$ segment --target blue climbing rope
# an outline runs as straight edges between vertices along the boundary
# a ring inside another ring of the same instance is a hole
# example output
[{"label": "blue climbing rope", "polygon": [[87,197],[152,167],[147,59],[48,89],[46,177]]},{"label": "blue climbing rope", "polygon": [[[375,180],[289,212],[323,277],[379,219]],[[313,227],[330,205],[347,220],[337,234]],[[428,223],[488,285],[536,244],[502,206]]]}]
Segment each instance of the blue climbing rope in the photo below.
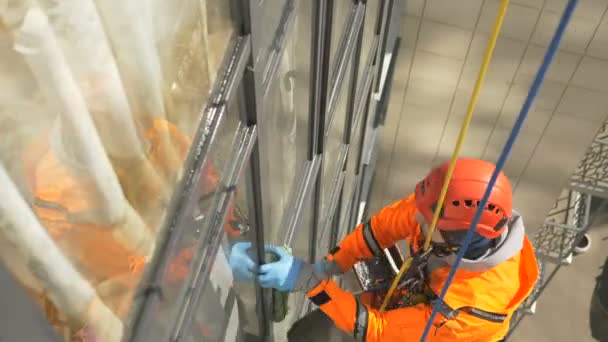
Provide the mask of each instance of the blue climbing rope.
[{"label": "blue climbing rope", "polygon": [[475,215],[465,237],[463,245],[458,252],[455,262],[451,269],[440,295],[433,306],[433,310],[424,330],[421,338],[421,342],[425,341],[435,318],[458,268],[469,246],[473,236],[474,229],[479,222],[482,213],[487,204],[493,187],[510,153],[516,139],[527,116],[533,102],[543,82],[546,73],[558,49],[559,45],[569,21],[572,15],[578,0],[569,0],[560,20],[558,27],[553,37],[525,101],[502,151],[483,197],[475,213]]}]

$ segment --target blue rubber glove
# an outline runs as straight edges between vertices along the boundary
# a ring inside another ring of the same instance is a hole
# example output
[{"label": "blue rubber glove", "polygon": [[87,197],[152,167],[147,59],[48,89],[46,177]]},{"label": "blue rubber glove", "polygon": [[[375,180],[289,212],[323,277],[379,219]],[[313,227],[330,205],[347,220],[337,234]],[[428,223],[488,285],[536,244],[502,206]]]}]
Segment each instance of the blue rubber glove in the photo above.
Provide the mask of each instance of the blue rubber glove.
[{"label": "blue rubber glove", "polygon": [[289,254],[284,248],[267,245],[264,251],[272,253],[278,256],[279,260],[275,262],[262,265],[259,269],[258,281],[263,288],[274,288],[282,291],[292,292],[295,288],[298,280],[298,276],[302,267],[303,261]]},{"label": "blue rubber glove", "polygon": [[229,261],[230,266],[235,280],[241,282],[247,281],[251,281],[254,279],[257,272],[257,266],[248,254],[248,250],[252,247],[250,242],[239,242],[234,244],[231,250]]}]

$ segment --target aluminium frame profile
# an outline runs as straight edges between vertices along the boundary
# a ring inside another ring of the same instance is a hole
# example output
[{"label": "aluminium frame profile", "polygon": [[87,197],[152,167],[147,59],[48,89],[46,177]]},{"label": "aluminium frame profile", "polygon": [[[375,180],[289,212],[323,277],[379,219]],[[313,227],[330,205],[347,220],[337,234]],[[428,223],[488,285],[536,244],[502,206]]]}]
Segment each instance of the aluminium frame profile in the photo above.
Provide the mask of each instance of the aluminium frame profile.
[{"label": "aluminium frame profile", "polygon": [[[352,145],[352,138],[356,125],[357,115],[355,115],[360,100],[357,96],[360,90],[364,85],[369,72],[367,61],[360,82],[360,77],[359,73],[361,66],[362,48],[364,33],[365,21],[367,14],[367,1],[356,0],[363,9],[363,16],[354,49],[353,58],[351,65],[349,90],[346,107],[346,113],[347,117],[344,124],[343,143],[348,146],[349,151],[353,150]],[[340,238],[339,236],[342,229],[342,217],[344,216],[345,204],[348,200],[345,196],[345,186],[348,173],[349,159],[347,154],[342,171],[341,177],[343,178],[342,183],[336,205],[337,209],[333,212],[330,235],[328,243],[330,247],[337,245]],[[373,38],[371,44],[374,44]]]},{"label": "aluminium frame profile", "polygon": [[[243,80],[243,92],[244,99],[242,112],[243,120],[249,125],[256,125],[260,116],[264,112],[265,100],[276,79],[277,72],[284,54],[288,35],[294,30],[299,0],[288,0],[283,6],[281,17],[277,25],[266,62],[262,67],[256,65],[258,61],[253,48]],[[246,175],[246,182],[249,186],[247,197],[251,232],[253,232],[252,247],[255,251],[254,260],[258,265],[265,264],[265,220],[269,219],[265,216],[264,194],[265,189],[263,185],[261,160],[259,142],[256,141],[253,147]],[[265,339],[272,339],[273,331],[269,317],[272,304],[271,290],[261,288],[257,283],[255,287],[257,303],[256,307],[258,328],[258,337]],[[239,8],[241,32],[244,36],[254,34],[252,27],[252,18],[255,17],[252,7],[262,5],[254,0],[237,1],[233,0]],[[315,177],[318,170],[313,162],[309,170]]]},{"label": "aluminium frame profile", "polygon": [[[358,127],[361,132],[359,125],[366,107],[367,101],[371,95],[371,88],[375,70],[373,63],[378,46],[379,38],[374,35],[368,54],[360,85],[358,85],[357,90],[356,102],[354,108],[353,126],[351,130],[354,135],[355,131]],[[343,208],[348,208],[347,212],[341,214],[339,221],[338,240],[350,231],[350,227],[351,208],[353,201],[353,197],[357,190],[356,188],[359,181],[358,170],[352,180],[354,184],[351,191],[343,195]],[[361,138],[357,151],[351,145],[350,153],[359,153],[363,143],[363,135]],[[353,157],[357,160],[358,154]],[[352,157],[349,154],[349,159]]]},{"label": "aluminium frame profile", "polygon": [[372,57],[371,66],[374,70],[370,93],[363,99],[362,104],[361,120],[363,120],[360,128],[361,142],[356,157],[357,170],[356,175],[357,182],[354,188],[353,198],[351,200],[349,218],[349,227],[353,228],[360,223],[359,214],[359,204],[361,196],[364,167],[364,153],[365,149],[368,144],[368,126],[370,113],[375,112],[374,99],[374,94],[376,93],[380,79],[378,74],[380,70],[382,57],[384,53],[382,42],[386,39],[383,36],[387,31],[385,27],[389,25],[389,4],[390,0],[381,1],[376,22],[375,36],[377,40],[377,46]]},{"label": "aluminium frame profile", "polygon": [[272,49],[270,53],[262,75],[262,98],[266,98],[276,78],[276,74],[279,68],[280,62],[284,55],[287,38],[295,25],[296,11],[299,1],[300,0],[288,0],[284,6],[281,19],[277,28],[273,42],[271,46]]},{"label": "aluminium frame profile", "polygon": [[194,199],[196,186],[201,181],[202,173],[202,167],[207,162],[208,152],[215,141],[216,136],[223,119],[223,109],[226,103],[231,99],[237,84],[239,84],[245,67],[245,57],[250,54],[251,45],[249,37],[233,36],[231,42],[225,54],[220,72],[208,101],[201,110],[200,121],[184,164],[182,176],[175,189],[159,232],[156,248],[140,283],[140,287],[134,298],[130,319],[125,328],[125,341],[146,341],[147,324],[152,318],[152,310],[151,306],[162,302],[163,298],[162,278],[168,266],[169,258],[173,254],[175,246],[183,232],[180,228],[184,220],[189,217]]},{"label": "aluminium frame profile", "polygon": [[326,116],[327,120],[324,135],[329,136],[331,126],[335,117],[337,104],[343,88],[342,85],[350,62],[354,63],[352,57],[361,33],[365,15],[365,5],[359,3],[353,2],[349,16],[345,22],[337,49],[338,54],[334,58],[331,78],[329,82],[330,86],[329,98],[327,102],[327,112]]},{"label": "aluminium frame profile", "polygon": [[321,217],[323,169],[323,156],[325,140],[325,127],[328,104],[329,70],[330,66],[334,0],[319,0],[313,2],[312,30],[311,39],[311,58],[310,67],[312,76],[310,80],[309,112],[310,136],[309,144],[311,148],[309,158],[313,157],[318,158],[319,167],[320,171],[314,181],[314,187],[312,194],[312,224],[309,230],[308,249],[308,262],[315,263],[317,255],[316,251],[318,234]]},{"label": "aluminium frame profile", "polygon": [[358,182],[351,209],[351,228],[362,222],[365,206],[361,204],[367,201],[366,197],[364,201],[361,200],[369,194],[369,190],[364,185],[372,183],[368,180],[373,172],[373,167],[371,164],[372,156],[376,143],[377,130],[374,125],[378,111],[378,103],[383,92],[389,90],[384,86],[388,78],[382,79],[382,70],[387,60],[383,57],[388,53],[392,53],[392,57],[387,63],[395,63],[398,51],[398,45],[392,47],[395,51],[386,51],[387,45],[388,34],[393,23],[393,17],[392,13],[395,4],[395,0],[384,0],[381,5],[381,9],[379,13],[377,30],[379,42],[378,48],[374,57],[373,67],[375,68],[373,88],[370,95],[367,99],[362,130],[363,141],[359,153],[357,161],[359,167]]},{"label": "aluminium frame profile", "polygon": [[[351,63],[350,71],[357,73],[359,69],[354,65],[355,59],[353,55],[355,49],[359,46],[359,54],[361,37],[365,14],[365,5],[354,1],[349,16],[343,25],[342,32],[337,50],[338,54],[334,57],[332,79],[328,82],[331,84],[327,110],[327,122],[324,133],[327,138],[336,113],[336,108],[338,100],[342,92],[342,86],[347,70],[347,66]],[[342,192],[345,176],[344,172],[349,149],[349,145],[344,143],[346,136],[350,137],[350,132],[346,132],[353,115],[348,109],[353,107],[353,84],[356,89],[356,78],[350,80],[348,85],[349,89],[345,111],[346,118],[344,127],[335,170],[329,175],[332,179],[329,192],[331,195],[320,220],[321,229],[317,241],[317,249],[322,247],[322,241],[334,241],[333,235],[336,230],[332,226],[335,221],[335,214]],[[331,243],[326,246],[328,251]],[[326,236],[327,232],[331,236]]]},{"label": "aluminium frame profile", "polygon": [[223,234],[222,230],[230,200],[233,196],[239,181],[252,150],[257,137],[257,126],[245,126],[240,122],[234,138],[231,155],[228,159],[227,164],[224,168],[227,172],[222,176],[221,185],[216,190],[211,208],[211,214],[206,216],[203,228],[207,235],[198,240],[191,268],[195,272],[190,272],[186,292],[182,295],[181,306],[178,319],[174,327],[170,342],[179,342],[183,337],[185,327],[190,325],[194,317],[194,312],[198,307],[201,295],[209,283],[209,278],[215,259],[220,247]]},{"label": "aluminium frame profile", "polygon": [[289,199],[290,197],[289,203],[281,221],[281,226],[285,228],[285,233],[283,243],[286,246],[291,246],[295,237],[295,232],[301,218],[301,214],[306,200],[309,199],[312,191],[314,182],[320,172],[321,160],[321,155],[314,156],[312,161],[306,161],[297,178],[299,180],[293,184]]},{"label": "aluminium frame profile", "polygon": [[[338,161],[335,168],[334,177],[332,182],[330,191],[331,195],[324,212],[323,219],[322,217],[319,233],[319,238],[317,241],[317,249],[321,249],[322,247],[326,247],[325,252],[329,252],[329,249],[332,248],[330,241],[331,241],[331,227],[334,221],[334,217],[338,204],[339,198],[343,188],[345,176],[343,169],[346,164],[346,162],[349,150],[349,145],[345,144],[342,144],[339,150]],[[326,234],[330,234],[330,236],[326,236]]]}]

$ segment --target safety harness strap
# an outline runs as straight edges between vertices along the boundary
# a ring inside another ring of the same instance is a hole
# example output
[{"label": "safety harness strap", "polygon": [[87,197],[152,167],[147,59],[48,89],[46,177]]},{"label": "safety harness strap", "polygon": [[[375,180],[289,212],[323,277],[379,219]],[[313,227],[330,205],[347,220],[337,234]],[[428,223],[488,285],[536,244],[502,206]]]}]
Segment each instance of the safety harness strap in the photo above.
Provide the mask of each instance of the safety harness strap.
[{"label": "safety harness strap", "polygon": [[365,341],[367,335],[367,331],[369,315],[367,307],[357,298],[356,301],[356,319],[354,327],[354,331],[353,336],[358,341]]},{"label": "safety harness strap", "polygon": [[370,220],[363,224],[363,230],[362,228],[364,240],[370,251],[373,255],[379,255],[382,253],[382,249],[380,245],[377,241],[373,233]]}]

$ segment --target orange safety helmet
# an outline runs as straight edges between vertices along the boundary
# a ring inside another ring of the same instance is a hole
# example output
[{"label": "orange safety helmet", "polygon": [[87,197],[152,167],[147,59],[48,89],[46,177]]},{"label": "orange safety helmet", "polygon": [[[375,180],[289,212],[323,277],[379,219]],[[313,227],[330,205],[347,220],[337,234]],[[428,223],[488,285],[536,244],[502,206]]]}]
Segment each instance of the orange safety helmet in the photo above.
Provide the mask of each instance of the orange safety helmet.
[{"label": "orange safety helmet", "polygon": [[[482,160],[465,158],[459,158],[457,162],[449,185],[444,204],[437,225],[437,229],[445,231],[455,231],[468,229],[472,222],[477,208],[485,192],[495,168],[494,164]],[[510,184],[506,176],[501,172],[498,177],[484,211],[476,228],[476,232],[484,237],[492,239],[498,237],[503,232],[512,213],[512,193]],[[422,181],[417,184],[415,194],[417,208],[427,221],[431,222],[441,191],[443,183],[449,167],[449,162],[444,164],[432,170]]]}]

